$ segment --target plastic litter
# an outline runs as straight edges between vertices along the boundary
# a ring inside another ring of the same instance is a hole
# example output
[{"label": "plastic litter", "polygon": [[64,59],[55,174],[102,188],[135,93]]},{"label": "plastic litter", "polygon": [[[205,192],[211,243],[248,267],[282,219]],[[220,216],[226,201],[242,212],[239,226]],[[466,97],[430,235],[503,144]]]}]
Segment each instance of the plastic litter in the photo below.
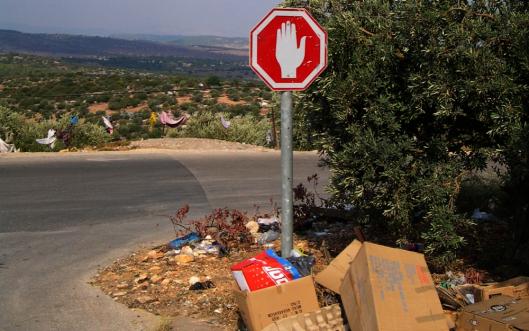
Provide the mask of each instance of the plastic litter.
[{"label": "plastic litter", "polygon": [[196,282],[189,287],[189,290],[202,290],[214,288],[216,287],[214,283],[210,280],[207,280],[203,282]]},{"label": "plastic litter", "polygon": [[277,217],[273,217],[269,218],[258,218],[257,222],[259,226],[259,233],[263,233],[267,232],[271,230],[278,232],[282,231],[281,230],[280,227],[280,223]]},{"label": "plastic litter", "polygon": [[174,249],[179,249],[184,246],[190,243],[192,243],[200,240],[200,238],[198,234],[194,232],[192,232],[186,235],[175,239],[169,242],[169,246]]},{"label": "plastic litter", "polygon": [[492,221],[496,220],[496,218],[493,214],[485,212],[480,211],[480,209],[479,208],[475,208],[471,217],[472,219],[480,221]]},{"label": "plastic litter", "polygon": [[280,237],[280,233],[276,231],[272,230],[270,230],[266,232],[261,234],[258,238],[257,240],[258,244],[262,245],[276,240]]},{"label": "plastic litter", "polygon": [[316,261],[315,262],[315,257],[311,256],[304,255],[300,256],[292,256],[286,259],[298,270],[298,271],[303,277],[311,275],[312,271],[312,267],[313,267]]},{"label": "plastic litter", "polygon": [[231,266],[232,273],[241,290],[255,291],[260,289],[282,284],[302,277],[296,268],[286,259],[280,257],[270,248],[254,257],[243,261],[235,265]]}]

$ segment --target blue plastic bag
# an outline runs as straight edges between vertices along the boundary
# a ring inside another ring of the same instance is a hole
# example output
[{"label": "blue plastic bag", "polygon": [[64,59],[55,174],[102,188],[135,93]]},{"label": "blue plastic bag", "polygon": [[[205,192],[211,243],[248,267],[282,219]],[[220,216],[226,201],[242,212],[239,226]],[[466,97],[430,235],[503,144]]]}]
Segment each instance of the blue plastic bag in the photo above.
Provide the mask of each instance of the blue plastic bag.
[{"label": "blue plastic bag", "polygon": [[173,249],[179,249],[184,246],[190,243],[198,241],[201,239],[197,233],[193,232],[190,233],[186,235],[175,239],[169,242],[169,246]]}]

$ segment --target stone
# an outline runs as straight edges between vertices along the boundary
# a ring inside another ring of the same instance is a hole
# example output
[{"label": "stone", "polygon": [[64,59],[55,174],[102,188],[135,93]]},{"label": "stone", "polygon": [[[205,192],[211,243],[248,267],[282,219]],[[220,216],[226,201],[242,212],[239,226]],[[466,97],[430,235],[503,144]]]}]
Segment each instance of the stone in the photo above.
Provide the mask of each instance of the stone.
[{"label": "stone", "polygon": [[185,246],[181,248],[180,256],[181,255],[190,255],[192,256],[194,254],[193,249],[189,246]]},{"label": "stone", "polygon": [[148,269],[150,273],[157,274],[161,273],[162,269],[160,266],[154,266]]},{"label": "stone", "polygon": [[152,297],[147,295],[143,295],[145,296],[140,296],[135,299],[138,303],[143,304],[150,303],[156,301],[155,298]]},{"label": "stone", "polygon": [[147,253],[147,256],[152,259],[158,259],[164,256],[164,253],[156,251],[157,250],[152,250]]},{"label": "stone", "polygon": [[141,274],[133,280],[137,283],[140,283],[145,282],[149,278],[147,274],[143,273],[144,274]]},{"label": "stone", "polygon": [[161,285],[164,286],[168,286],[171,282],[171,280],[166,278],[165,279],[164,278],[162,282],[161,280]]},{"label": "stone", "polygon": [[193,255],[189,255],[181,254],[176,256],[175,257],[175,262],[176,262],[180,264],[186,264],[190,262],[194,261],[194,257]]},{"label": "stone", "polygon": [[125,283],[121,283],[116,286],[118,290],[119,289],[126,289],[130,287],[130,285],[129,284],[124,282]]},{"label": "stone", "polygon": [[155,276],[152,276],[150,280],[152,281],[150,282],[155,284],[158,283],[163,280],[163,277],[162,277],[158,275],[153,275]]},{"label": "stone", "polygon": [[180,253],[180,250],[171,250],[167,251],[164,255],[166,257],[170,257],[176,255]]},{"label": "stone", "polygon": [[120,292],[116,292],[112,293],[113,298],[114,297],[119,297],[124,296],[128,293],[125,291],[118,291]]}]

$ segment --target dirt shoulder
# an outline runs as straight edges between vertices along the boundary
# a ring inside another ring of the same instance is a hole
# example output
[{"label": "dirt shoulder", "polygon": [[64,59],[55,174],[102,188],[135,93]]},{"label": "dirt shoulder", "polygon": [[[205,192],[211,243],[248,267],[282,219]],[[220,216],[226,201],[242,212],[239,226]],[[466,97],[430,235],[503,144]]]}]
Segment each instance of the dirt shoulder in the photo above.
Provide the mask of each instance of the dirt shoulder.
[{"label": "dirt shoulder", "polygon": [[150,139],[131,142],[130,147],[138,149],[161,149],[182,150],[191,151],[189,150],[201,151],[224,150],[264,151],[274,151],[271,149],[259,146],[214,139],[192,138],[161,138],[159,139]]}]

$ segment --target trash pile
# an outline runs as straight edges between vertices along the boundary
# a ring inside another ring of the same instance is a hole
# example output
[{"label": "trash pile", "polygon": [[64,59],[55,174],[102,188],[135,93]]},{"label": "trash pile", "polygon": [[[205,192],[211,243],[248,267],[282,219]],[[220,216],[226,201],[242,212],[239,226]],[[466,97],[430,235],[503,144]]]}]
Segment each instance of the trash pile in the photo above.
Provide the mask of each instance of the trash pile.
[{"label": "trash pile", "polygon": [[[212,222],[214,217],[203,223],[195,224],[195,231],[190,231],[164,245],[152,250],[139,252],[100,271],[93,282],[116,300],[132,308],[142,308],[159,315],[170,316],[179,315],[205,319],[211,324],[227,330],[279,330],[283,331],[350,330],[432,331],[443,330],[479,331],[492,330],[529,330],[529,277],[518,277],[502,283],[485,284],[479,272],[449,273],[432,279],[419,244],[405,245],[405,249],[393,248],[355,239],[332,260],[321,242],[313,238],[339,238],[339,234],[325,230],[325,234],[314,234],[314,230],[308,232],[308,241],[295,236],[291,257],[280,257],[280,222],[276,217],[246,218],[232,211],[236,221],[225,225],[223,216],[230,214],[222,209],[214,214],[223,221]],[[361,231],[354,230],[355,236],[364,240]],[[338,248],[343,242],[328,242]],[[335,227],[333,223],[326,223],[325,228]]]},{"label": "trash pile", "polygon": [[[315,330],[350,330],[433,331],[442,330],[475,331],[506,330],[529,330],[529,277],[519,277],[500,283],[478,285],[481,279],[479,273],[448,273],[439,285],[435,286],[423,255],[419,253],[355,240],[338,255],[323,271],[316,273],[310,272],[314,259],[301,271],[295,263],[277,256],[274,251],[268,250],[232,266],[231,270],[238,287],[234,292],[242,319],[249,330],[279,330],[284,331]],[[317,293],[317,286],[322,286],[338,294],[341,299],[339,304],[321,306]]]},{"label": "trash pile", "polygon": [[[416,253],[355,240],[344,250],[322,271],[316,274],[302,274],[293,263],[286,259],[278,258],[271,252],[267,251],[231,267],[233,274],[239,287],[235,292],[236,301],[243,319],[249,330],[422,330],[427,331],[448,330],[448,325],[423,255]],[[336,293],[341,299],[341,310],[335,305],[320,307],[316,289],[316,283]]]},{"label": "trash pile", "polygon": [[[233,290],[236,286],[233,280],[231,267],[256,255],[261,251],[269,251],[270,255],[279,258],[275,253],[280,247],[279,240],[269,240],[278,236],[280,227],[277,218],[255,218],[245,221],[249,229],[243,225],[243,230],[248,233],[251,243],[241,242],[237,245],[233,238],[237,238],[242,234],[234,231],[229,235],[215,229],[191,231],[171,241],[167,244],[151,249],[143,249],[100,270],[90,282],[94,285],[100,287],[107,295],[131,308],[140,308],[161,316],[185,316],[204,320],[210,324],[225,330],[235,330],[239,319],[238,308]],[[316,260],[323,261],[318,250],[310,248],[307,240],[296,239],[294,254],[289,263],[297,268],[304,276],[310,274],[310,270]],[[321,264],[314,268],[324,268]]]},{"label": "trash pile", "polygon": [[484,283],[477,273],[466,274],[448,272],[437,286],[437,291],[443,307],[451,312],[453,324],[458,326],[458,330],[480,331],[491,330],[529,330],[529,277],[520,276],[502,282]]}]

